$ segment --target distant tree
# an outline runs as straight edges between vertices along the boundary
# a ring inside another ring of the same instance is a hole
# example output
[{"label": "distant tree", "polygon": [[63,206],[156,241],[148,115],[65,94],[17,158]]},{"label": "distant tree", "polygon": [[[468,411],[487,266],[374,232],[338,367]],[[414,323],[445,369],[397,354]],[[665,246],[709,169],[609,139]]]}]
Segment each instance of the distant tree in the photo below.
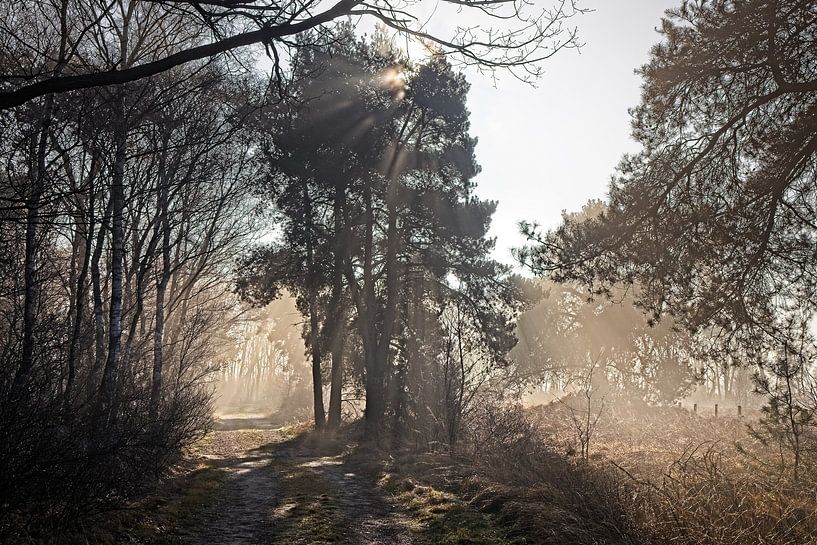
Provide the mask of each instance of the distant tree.
[{"label": "distant tree", "polygon": [[556,284],[542,280],[541,288],[546,294],[536,305],[521,314],[517,323],[517,331],[520,341],[509,356],[521,381],[531,384],[546,385],[550,391],[561,393],[570,386],[587,382],[592,374],[594,389],[654,403],[672,402],[688,393],[696,382],[695,369],[700,362],[695,338],[685,331],[674,329],[670,319],[651,327],[634,303],[634,297],[623,290],[615,290],[613,301],[590,300],[590,293],[578,284]]},{"label": "distant tree", "polygon": [[246,411],[248,407],[263,408],[270,411],[274,417],[283,420],[300,420],[312,411],[312,398],[310,364],[304,356],[303,343],[299,326],[301,317],[293,298],[286,293],[279,299],[263,308],[248,310],[233,326],[232,333],[239,338],[239,342],[230,344],[231,353],[225,355],[228,363],[220,368],[217,389],[217,406],[224,411]]}]

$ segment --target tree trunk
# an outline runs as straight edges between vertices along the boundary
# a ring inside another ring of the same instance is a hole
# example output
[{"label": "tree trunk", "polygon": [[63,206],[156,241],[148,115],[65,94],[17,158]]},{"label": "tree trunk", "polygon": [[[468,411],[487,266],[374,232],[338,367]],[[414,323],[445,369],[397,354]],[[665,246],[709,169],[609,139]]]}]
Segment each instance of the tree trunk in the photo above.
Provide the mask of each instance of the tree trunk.
[{"label": "tree trunk", "polygon": [[122,292],[124,249],[124,210],[125,206],[124,183],[127,137],[127,129],[124,111],[124,90],[120,88],[113,100],[114,112],[114,132],[115,152],[111,190],[111,296],[109,314],[108,351],[101,385],[103,406],[106,412],[113,410],[116,394],[118,368],[121,357],[122,312]]},{"label": "tree trunk", "polygon": [[323,400],[323,394],[321,368],[321,353],[319,333],[319,323],[318,319],[316,297],[311,292],[309,305],[310,323],[310,341],[312,357],[312,374],[314,406],[315,427],[319,430],[323,429],[325,425],[325,412]]},{"label": "tree trunk", "polygon": [[95,390],[99,373],[105,356],[105,327],[103,313],[104,313],[102,295],[101,274],[99,264],[101,258],[110,216],[111,204],[109,200],[106,206],[97,234],[91,262],[91,276],[95,331],[95,347],[94,364],[90,374],[88,387],[89,395]]},{"label": "tree trunk", "polygon": [[365,396],[366,400],[364,415],[365,420],[364,425],[364,432],[367,439],[372,440],[378,440],[382,428],[385,411],[384,374],[380,366],[376,365],[377,359],[377,350],[373,347],[366,348],[366,343],[364,343],[364,355],[366,362]]},{"label": "tree trunk", "polygon": [[[389,196],[386,257],[386,302],[382,318],[379,337],[374,347],[373,357],[367,360],[367,371],[366,392],[367,400],[365,416],[367,420],[366,432],[378,435],[383,422],[385,410],[385,402],[384,381],[388,368],[395,323],[397,319],[399,294],[397,252],[398,245],[397,236],[397,213],[393,198]],[[374,317],[373,313],[370,318]]]},{"label": "tree trunk", "polygon": [[84,238],[84,244],[83,259],[80,272],[76,282],[75,305],[75,314],[67,361],[68,373],[64,395],[64,409],[67,414],[70,406],[72,391],[75,380],[76,368],[76,356],[84,318],[85,292],[92,251],[91,246],[91,240],[93,236],[95,220],[94,216],[95,196],[92,181],[88,201],[88,225],[82,234]]},{"label": "tree trunk", "polygon": [[333,315],[328,325],[331,329],[332,349],[332,359],[328,424],[329,430],[337,430],[341,423],[343,374],[343,358],[345,345],[346,325],[346,310],[343,301],[343,283],[344,267],[351,242],[348,229],[344,220],[344,216],[346,212],[346,186],[336,182],[333,207],[335,239],[335,245],[333,259],[333,283],[330,309]]},{"label": "tree trunk", "polygon": [[[345,338],[346,332],[345,323],[339,323],[335,326],[331,357],[332,359],[329,409],[328,416],[328,427],[332,430],[336,430],[341,426],[342,393],[343,381],[344,373],[343,364],[345,345]],[[345,315],[340,318],[345,322]]]},{"label": "tree trunk", "polygon": [[371,440],[376,440],[379,436],[385,408],[383,386],[383,374],[378,365],[377,354],[376,312],[375,308],[376,300],[374,282],[373,258],[374,246],[374,216],[371,189],[368,185],[364,189],[364,200],[366,221],[365,226],[363,277],[363,300],[358,310],[358,320],[363,347],[365,368],[365,392],[364,429],[365,436]]},{"label": "tree trunk", "polygon": [[162,233],[162,270],[156,291],[156,301],[153,354],[154,358],[151,383],[151,393],[149,409],[150,421],[157,421],[161,396],[163,360],[164,315],[165,295],[170,276],[172,266],[171,257],[170,228],[168,214],[169,193],[167,180],[165,180],[160,188],[158,196],[158,203]]},{"label": "tree trunk", "polygon": [[21,358],[12,386],[12,391],[16,396],[27,383],[33,367],[35,338],[34,334],[36,318],[36,309],[39,297],[39,281],[37,277],[38,233],[42,197],[45,189],[46,151],[50,121],[54,100],[53,96],[49,96],[46,100],[40,123],[36,143],[32,144],[33,152],[30,173],[31,186],[26,203],[26,220],[24,262],[24,292]]},{"label": "tree trunk", "polygon": [[[135,235],[133,244],[134,268],[136,272],[136,305],[132,316],[124,353],[122,373],[126,374],[128,369],[132,346],[136,336],[137,329],[141,323],[144,330],[144,322],[141,318],[144,308],[144,302],[146,278],[150,269],[153,265],[153,258],[159,242],[159,236],[162,231],[163,219],[167,215],[166,204],[163,209],[163,200],[167,201],[167,195],[162,193],[167,184],[166,156],[167,152],[167,137],[162,142],[162,147],[157,168],[158,175],[157,190],[157,216],[153,220],[153,229],[144,254],[144,258],[140,258],[143,244]],[[136,221],[133,230],[134,234],[139,232],[138,221]]]},{"label": "tree trunk", "polygon": [[[34,335],[36,312],[39,296],[39,281],[37,277],[38,229],[43,195],[45,190],[46,160],[46,147],[54,109],[55,96],[51,94],[45,98],[43,110],[40,114],[40,123],[32,166],[30,179],[33,183],[26,202],[27,213],[26,218],[24,273],[23,333],[20,364],[12,384],[12,395],[18,396],[27,383],[33,368],[35,339]],[[62,0],[60,12],[60,46],[56,64],[53,73],[54,77],[59,77],[64,66],[68,41],[67,16],[68,12],[68,1]]]},{"label": "tree trunk", "polygon": [[318,430],[324,429],[326,417],[323,400],[323,393],[321,367],[321,360],[320,333],[317,303],[317,273],[314,259],[312,213],[310,200],[307,186],[304,184],[303,195],[306,227],[307,267],[307,282],[310,328],[309,336],[312,359],[312,375],[315,425]]}]

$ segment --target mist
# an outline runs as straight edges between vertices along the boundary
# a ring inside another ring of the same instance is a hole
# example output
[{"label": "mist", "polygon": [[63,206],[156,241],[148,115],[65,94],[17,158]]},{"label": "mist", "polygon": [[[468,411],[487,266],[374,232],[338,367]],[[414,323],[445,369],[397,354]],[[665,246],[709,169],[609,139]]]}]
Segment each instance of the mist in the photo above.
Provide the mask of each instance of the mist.
[{"label": "mist", "polygon": [[808,1],[681,2],[667,11],[573,1],[407,0],[398,5],[375,1],[265,0],[40,0],[0,2],[0,543],[29,545],[485,544],[746,545],[817,545],[817,184],[817,7]]}]

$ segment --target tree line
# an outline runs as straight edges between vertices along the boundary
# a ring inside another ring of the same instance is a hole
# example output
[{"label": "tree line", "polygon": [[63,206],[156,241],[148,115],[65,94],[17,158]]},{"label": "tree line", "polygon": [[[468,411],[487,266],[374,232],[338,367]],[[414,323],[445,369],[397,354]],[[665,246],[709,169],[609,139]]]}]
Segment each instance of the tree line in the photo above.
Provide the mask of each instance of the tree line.
[{"label": "tree line", "polygon": [[[206,64],[123,90],[94,93],[77,102],[76,97],[51,97],[45,104],[17,109],[3,119],[2,342],[2,487],[3,505],[27,505],[58,498],[66,516],[90,498],[128,494],[145,480],[141,472],[160,473],[180,448],[198,435],[209,420],[207,376],[221,358],[216,340],[226,332],[225,324],[237,311],[222,279],[230,270],[233,255],[252,235],[253,224],[247,217],[254,163],[250,142],[242,123],[241,83],[225,77],[223,66]],[[102,466],[119,468],[101,473]]]}]

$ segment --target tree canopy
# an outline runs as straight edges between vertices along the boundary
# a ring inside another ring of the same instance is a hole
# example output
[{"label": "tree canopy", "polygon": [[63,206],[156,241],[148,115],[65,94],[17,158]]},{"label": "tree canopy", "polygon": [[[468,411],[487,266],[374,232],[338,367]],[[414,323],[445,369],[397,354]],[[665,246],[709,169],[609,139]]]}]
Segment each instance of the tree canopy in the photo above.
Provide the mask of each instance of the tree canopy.
[{"label": "tree canopy", "polygon": [[[253,251],[245,261],[239,288],[248,298],[265,302],[285,288],[298,295],[300,309],[309,321],[305,332],[314,366],[316,421],[322,422],[321,363],[327,348],[332,351],[333,380],[344,354],[332,341],[343,331],[355,331],[349,342],[359,343],[363,359],[361,377],[365,391],[367,424],[378,430],[388,406],[397,420],[403,412],[403,392],[410,384],[395,385],[418,375],[418,366],[438,365],[443,357],[453,367],[451,348],[442,354],[425,351],[430,346],[443,346],[447,325],[458,331],[463,367],[467,350],[483,365],[497,365],[514,342],[512,322],[520,302],[506,268],[489,258],[494,242],[485,236],[496,204],[475,198],[473,179],[479,169],[474,156],[475,139],[469,135],[469,113],[464,103],[469,85],[441,54],[413,64],[380,33],[371,41],[359,41],[349,31],[329,55],[313,51],[299,56],[299,70],[312,75],[293,93],[300,98],[296,105],[283,104],[262,121],[273,123],[267,150],[270,168],[268,181],[261,186],[262,194],[274,202],[280,231],[280,243]],[[330,410],[341,402],[330,399]]]},{"label": "tree canopy", "polygon": [[533,244],[518,254],[535,271],[587,283],[598,293],[609,291],[617,282],[640,284],[639,302],[655,317],[666,313],[675,314],[692,329],[712,324],[722,328],[726,338],[741,339],[759,348],[760,338],[786,344],[788,337],[802,335],[817,304],[817,183],[817,50],[814,46],[817,18],[812,1],[775,1],[686,2],[668,15],[662,26],[663,41],[653,48],[650,62],[640,70],[643,80],[641,104],[633,110],[633,135],[643,148],[638,154],[625,156],[611,185],[606,209],[588,218],[566,217],[562,227],[543,235],[534,224],[522,225]]}]

